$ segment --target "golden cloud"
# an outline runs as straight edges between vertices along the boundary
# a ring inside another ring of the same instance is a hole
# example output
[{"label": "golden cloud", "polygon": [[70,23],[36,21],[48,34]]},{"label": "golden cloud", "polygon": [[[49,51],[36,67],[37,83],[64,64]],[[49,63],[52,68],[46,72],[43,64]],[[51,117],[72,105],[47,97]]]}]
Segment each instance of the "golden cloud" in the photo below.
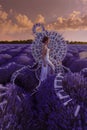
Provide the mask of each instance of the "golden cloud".
[{"label": "golden cloud", "polygon": [[28,29],[31,29],[33,25],[32,21],[30,20],[29,19],[26,15],[18,14],[16,17],[17,22],[19,26],[24,27]]},{"label": "golden cloud", "polygon": [[64,23],[63,22],[63,18],[62,17],[58,17],[57,19],[60,24]]},{"label": "golden cloud", "polygon": [[[7,13],[7,12],[3,10],[2,6],[0,4],[0,32],[2,37],[5,36],[11,36],[17,34],[15,35],[19,34],[20,35],[26,33],[26,34],[28,33],[33,34],[31,33],[33,24],[38,22],[42,23],[46,23],[45,24],[46,29],[51,30],[59,30],[57,31],[62,30],[62,31],[67,30],[87,30],[87,15],[83,15],[78,11],[74,11],[66,17],[62,17],[62,16],[57,18],[53,23],[47,24],[45,20],[45,17],[43,15],[39,14],[36,16],[35,21],[36,22],[32,22],[32,20],[28,18],[28,16],[24,14],[19,14],[15,13],[11,8],[9,11],[9,13]],[[11,20],[10,18],[11,16]]]},{"label": "golden cloud", "polygon": [[[7,25],[5,23],[5,27],[7,28],[3,29],[4,31],[2,32],[7,32],[12,34],[13,33],[17,33],[15,32],[20,33],[25,32],[29,31],[28,32],[32,30],[32,27],[34,23],[25,15],[21,14],[16,14],[15,19],[16,19],[16,23],[12,23],[11,19],[10,22],[8,20]],[[37,22],[44,23],[45,23],[45,18],[41,15],[40,14],[36,17],[35,24],[36,22],[39,23]],[[9,29],[10,27],[11,31],[9,31]]]},{"label": "golden cloud", "polygon": [[21,28],[19,28],[17,24],[13,24],[11,20],[7,20],[7,21],[0,23],[0,32],[3,34],[13,34],[19,32],[17,33],[21,32]]},{"label": "golden cloud", "polygon": [[[2,6],[0,4],[0,30],[1,34],[12,34],[26,32],[30,30],[32,28],[33,24],[31,20],[29,20],[29,19],[26,15],[18,14],[17,13],[16,17],[12,9],[9,10],[9,13],[7,13],[7,12],[3,10]],[[11,14],[12,18],[10,20],[9,17]],[[15,23],[13,22],[15,19]]]},{"label": "golden cloud", "polygon": [[0,6],[0,20],[4,20],[3,21],[7,19],[8,15],[5,11],[2,10],[2,6]]},{"label": "golden cloud", "polygon": [[43,16],[40,14],[39,14],[36,19],[35,22],[36,23],[45,23],[45,19],[44,16]]},{"label": "golden cloud", "polygon": [[82,30],[80,29],[85,30],[87,30],[87,15],[80,15],[82,14],[78,11],[73,11],[69,16],[65,18],[66,17],[58,17],[56,21],[55,22],[48,25],[46,27],[50,29],[51,31],[51,29],[60,30]]}]

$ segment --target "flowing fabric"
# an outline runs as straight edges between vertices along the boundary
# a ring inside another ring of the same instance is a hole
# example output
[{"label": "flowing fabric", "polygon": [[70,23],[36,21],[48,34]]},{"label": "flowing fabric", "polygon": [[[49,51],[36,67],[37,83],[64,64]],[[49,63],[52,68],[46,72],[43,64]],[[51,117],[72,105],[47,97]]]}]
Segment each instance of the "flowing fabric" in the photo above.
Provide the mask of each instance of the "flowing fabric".
[{"label": "flowing fabric", "polygon": [[45,57],[44,58],[46,65],[45,67],[43,63],[42,64],[41,72],[40,79],[41,81],[45,80],[47,78],[48,72],[48,64],[53,70],[54,71],[55,71],[55,67],[51,61],[50,62],[49,55],[49,50],[51,49],[47,48],[47,53]]},{"label": "flowing fabric", "polygon": [[40,79],[42,81],[46,79],[47,78],[48,70],[48,65],[45,66],[42,64],[41,72]]}]

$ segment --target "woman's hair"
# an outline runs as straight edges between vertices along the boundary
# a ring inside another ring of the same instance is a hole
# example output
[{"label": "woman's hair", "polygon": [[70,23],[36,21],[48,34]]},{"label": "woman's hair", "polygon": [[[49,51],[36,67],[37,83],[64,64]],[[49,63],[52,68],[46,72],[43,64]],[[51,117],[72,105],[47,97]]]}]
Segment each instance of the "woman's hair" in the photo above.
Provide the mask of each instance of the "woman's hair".
[{"label": "woman's hair", "polygon": [[48,41],[49,38],[46,36],[44,36],[42,40],[43,44],[44,43],[47,41]]}]

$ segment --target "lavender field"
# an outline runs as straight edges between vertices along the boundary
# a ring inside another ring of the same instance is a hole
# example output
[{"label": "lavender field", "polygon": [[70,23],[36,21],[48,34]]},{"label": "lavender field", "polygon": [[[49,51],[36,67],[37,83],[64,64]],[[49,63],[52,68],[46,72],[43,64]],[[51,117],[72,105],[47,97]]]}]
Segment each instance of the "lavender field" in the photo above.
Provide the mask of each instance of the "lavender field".
[{"label": "lavender field", "polygon": [[[32,92],[34,88],[38,85],[39,81],[37,77],[36,76],[36,72],[30,67],[35,63],[31,50],[31,44],[0,44],[0,130],[87,130],[87,45],[76,44],[68,45],[67,55],[63,61],[63,65],[66,67],[70,69],[70,71],[65,71],[61,85],[62,86],[63,86],[62,92],[61,89],[60,89],[56,91],[61,91],[60,98],[56,95],[54,88],[54,82],[56,77],[55,73],[54,75],[49,75],[47,79],[43,82],[41,83],[38,91],[32,96],[31,95]],[[41,72],[39,68],[38,73]]]}]

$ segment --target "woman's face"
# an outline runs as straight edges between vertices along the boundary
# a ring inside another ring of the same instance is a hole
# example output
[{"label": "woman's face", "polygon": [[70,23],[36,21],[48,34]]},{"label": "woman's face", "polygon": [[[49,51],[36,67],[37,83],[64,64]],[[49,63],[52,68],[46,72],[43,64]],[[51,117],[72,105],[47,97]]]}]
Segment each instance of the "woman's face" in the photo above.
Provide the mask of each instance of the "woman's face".
[{"label": "woman's face", "polygon": [[45,40],[45,44],[49,44],[49,38],[46,42]]}]

